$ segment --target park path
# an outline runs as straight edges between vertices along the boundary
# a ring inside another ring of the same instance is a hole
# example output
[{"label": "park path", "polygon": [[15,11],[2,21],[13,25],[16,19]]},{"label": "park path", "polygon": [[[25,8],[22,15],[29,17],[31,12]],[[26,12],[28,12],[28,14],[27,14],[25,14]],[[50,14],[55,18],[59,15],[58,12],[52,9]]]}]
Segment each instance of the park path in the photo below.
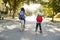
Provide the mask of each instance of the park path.
[{"label": "park path", "polygon": [[27,20],[29,17],[27,18],[26,19],[26,28],[24,32],[20,32],[19,27],[19,23],[18,19],[11,20],[7,22],[4,22],[0,24],[0,40],[60,40],[60,23],[55,23],[47,21],[49,20],[43,19],[42,25],[42,29],[43,33],[41,34],[42,33],[38,33],[36,36],[36,32],[33,30],[35,30],[35,26],[36,22],[34,20],[30,21],[32,20]]}]

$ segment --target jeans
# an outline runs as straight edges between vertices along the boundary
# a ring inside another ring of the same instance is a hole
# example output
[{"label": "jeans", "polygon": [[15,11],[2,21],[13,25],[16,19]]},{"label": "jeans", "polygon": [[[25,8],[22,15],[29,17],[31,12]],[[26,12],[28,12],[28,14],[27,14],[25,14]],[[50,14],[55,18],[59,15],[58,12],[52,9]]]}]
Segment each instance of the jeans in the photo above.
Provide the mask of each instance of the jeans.
[{"label": "jeans", "polygon": [[24,25],[25,27],[25,22],[26,20],[24,18]]},{"label": "jeans", "polygon": [[38,29],[39,26],[39,30],[42,31],[41,24],[42,23],[36,23],[36,32]]}]

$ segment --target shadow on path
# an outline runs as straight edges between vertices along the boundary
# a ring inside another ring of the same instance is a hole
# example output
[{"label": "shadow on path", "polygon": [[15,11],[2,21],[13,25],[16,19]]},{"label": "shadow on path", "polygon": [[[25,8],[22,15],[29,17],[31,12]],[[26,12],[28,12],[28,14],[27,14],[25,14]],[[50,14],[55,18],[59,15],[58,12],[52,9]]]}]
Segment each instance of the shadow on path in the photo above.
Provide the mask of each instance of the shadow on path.
[{"label": "shadow on path", "polygon": [[26,21],[27,23],[26,24],[26,28],[24,32],[20,32],[20,30],[16,27],[19,27],[18,23],[19,25],[19,23],[15,21],[11,21],[4,23],[0,24],[1,28],[2,29],[3,29],[0,33],[0,40],[60,40],[60,25],[56,23],[48,22],[42,22],[42,27],[43,33],[42,34],[38,33],[37,36],[35,31],[34,33],[35,26],[35,22],[32,22]]}]

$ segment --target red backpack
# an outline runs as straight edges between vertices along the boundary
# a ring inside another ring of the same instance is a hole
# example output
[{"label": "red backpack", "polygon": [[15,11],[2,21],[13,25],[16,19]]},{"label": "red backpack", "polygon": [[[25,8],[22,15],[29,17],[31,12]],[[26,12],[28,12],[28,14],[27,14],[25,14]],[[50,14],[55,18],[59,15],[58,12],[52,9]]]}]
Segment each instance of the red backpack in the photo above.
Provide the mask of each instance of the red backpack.
[{"label": "red backpack", "polygon": [[36,22],[42,22],[43,18],[42,20],[42,16],[37,16],[36,20],[38,21]]}]

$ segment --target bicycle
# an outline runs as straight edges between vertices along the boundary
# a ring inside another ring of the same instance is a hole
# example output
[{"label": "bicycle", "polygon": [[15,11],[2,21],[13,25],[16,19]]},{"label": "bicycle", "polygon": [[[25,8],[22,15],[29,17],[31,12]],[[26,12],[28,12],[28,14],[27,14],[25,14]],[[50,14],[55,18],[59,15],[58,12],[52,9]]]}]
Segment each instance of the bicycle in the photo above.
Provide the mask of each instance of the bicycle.
[{"label": "bicycle", "polygon": [[20,24],[19,22],[20,28],[19,27],[20,31],[20,32],[24,31],[25,27],[24,22],[24,20],[20,20]]}]

